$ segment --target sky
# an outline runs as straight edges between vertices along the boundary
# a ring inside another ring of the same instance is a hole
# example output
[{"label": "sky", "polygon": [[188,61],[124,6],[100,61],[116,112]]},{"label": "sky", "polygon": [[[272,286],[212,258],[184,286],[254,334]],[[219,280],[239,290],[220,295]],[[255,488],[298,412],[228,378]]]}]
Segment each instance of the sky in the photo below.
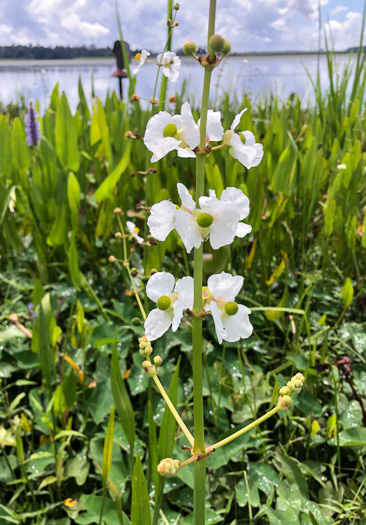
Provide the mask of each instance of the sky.
[{"label": "sky", "polygon": [[[286,51],[292,50],[317,51],[319,28],[318,5],[321,1],[322,26],[332,37],[335,50],[342,50],[359,43],[362,22],[363,0],[217,0],[216,31],[230,41],[234,52]],[[112,46],[118,34],[115,12],[115,0],[0,0],[0,45],[24,44],[37,44],[46,46],[67,45],[95,45],[99,47]],[[144,48],[160,52],[165,45],[167,0],[117,0],[121,17],[124,38],[135,49]],[[179,49],[186,40],[194,40],[198,46],[205,46],[209,0],[181,0],[177,18],[179,26],[174,29],[173,48]]]}]

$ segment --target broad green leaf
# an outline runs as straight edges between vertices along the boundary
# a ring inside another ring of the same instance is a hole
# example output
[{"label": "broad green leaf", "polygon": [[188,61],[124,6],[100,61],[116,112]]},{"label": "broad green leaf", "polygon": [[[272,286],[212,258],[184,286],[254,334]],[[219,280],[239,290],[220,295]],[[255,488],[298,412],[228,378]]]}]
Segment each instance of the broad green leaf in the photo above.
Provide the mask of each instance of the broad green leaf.
[{"label": "broad green leaf", "polygon": [[79,170],[79,159],[78,140],[77,133],[74,122],[65,93],[63,91],[57,109],[55,129],[55,137],[56,151],[63,167],[75,171]]},{"label": "broad green leaf", "polygon": [[111,466],[112,458],[113,446],[114,424],[114,407],[112,404],[110,416],[108,424],[107,429],[103,450],[103,486],[105,489],[107,482]]},{"label": "broad green leaf", "polygon": [[39,307],[39,351],[41,366],[44,378],[49,389],[51,389],[51,384],[54,368],[54,353],[53,353],[50,340],[49,327],[47,323],[47,318],[44,309],[43,300]]},{"label": "broad green leaf", "polygon": [[9,121],[9,115],[0,115],[0,175],[5,175],[9,172],[9,167],[11,164],[11,137]]},{"label": "broad green leaf", "polygon": [[137,453],[133,474],[132,483],[132,492],[131,515],[131,520],[134,525],[151,525],[151,518],[149,498],[147,487],[141,462],[140,457],[140,453]]},{"label": "broad green leaf", "polygon": [[100,142],[97,152],[97,155],[101,158],[99,159],[107,158],[110,166],[112,165],[112,156],[110,144],[109,139],[109,130],[107,124],[105,112],[102,104],[99,98],[95,98],[93,104],[93,112],[90,129],[90,143],[92,146],[97,143]]},{"label": "broad green leaf", "polygon": [[120,161],[115,168],[102,183],[99,187],[95,193],[95,199],[99,202],[101,202],[112,197],[115,187],[124,171],[126,170],[129,164],[130,160],[131,140],[127,144],[127,145]]},{"label": "broad green leaf", "polygon": [[131,448],[133,450],[135,438],[135,422],[133,410],[124,381],[121,374],[117,349],[115,344],[112,352],[111,369],[111,386],[114,400],[117,411],[123,428]]},{"label": "broad green leaf", "polygon": [[84,456],[80,455],[69,459],[66,463],[65,468],[63,479],[65,480],[71,477],[74,477],[78,486],[82,487],[86,481],[89,474],[89,470],[90,466],[89,460]]},{"label": "broad green leaf", "polygon": [[65,203],[61,203],[55,217],[54,223],[53,224],[49,235],[47,239],[47,244],[51,246],[60,246],[66,242],[67,234],[66,206]]},{"label": "broad green leaf", "polygon": [[12,145],[12,155],[13,163],[15,167],[19,173],[20,178],[19,182],[24,184],[26,187],[26,179],[25,172],[29,169],[30,165],[30,160],[29,147],[27,144],[25,134],[22,123],[18,117],[16,117],[13,122]]},{"label": "broad green leaf", "polygon": [[325,233],[326,236],[330,236],[332,234],[335,216],[336,208],[336,203],[334,199],[328,199],[323,209],[324,217],[324,221],[325,225],[324,229]]},{"label": "broad green leaf", "polygon": [[[87,511],[85,512],[81,512],[74,520],[75,523],[83,525],[99,524],[100,515],[103,503],[102,504],[103,497],[92,494],[83,494],[80,499],[81,507]],[[107,497],[104,502],[103,517],[102,525],[121,525],[121,522],[119,518],[115,503]],[[127,516],[123,513],[123,525],[130,525],[130,522]]]},{"label": "broad green leaf", "polygon": [[327,423],[327,437],[329,438],[333,438],[337,433],[337,418],[336,414],[333,414],[328,418]]},{"label": "broad green leaf", "polygon": [[[366,440],[366,428],[349,428],[344,430],[339,433],[339,445],[343,447],[350,446],[365,446]],[[336,437],[329,440],[328,443],[337,447],[338,441]]]}]

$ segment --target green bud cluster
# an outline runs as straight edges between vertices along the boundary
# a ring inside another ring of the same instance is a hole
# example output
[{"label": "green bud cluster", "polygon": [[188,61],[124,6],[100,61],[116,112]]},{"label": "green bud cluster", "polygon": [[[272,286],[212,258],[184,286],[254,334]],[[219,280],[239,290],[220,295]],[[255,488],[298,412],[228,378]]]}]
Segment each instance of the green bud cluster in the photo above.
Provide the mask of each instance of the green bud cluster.
[{"label": "green bud cluster", "polygon": [[217,53],[221,53],[223,55],[230,53],[231,49],[231,45],[229,41],[217,34],[210,36],[210,38],[208,44],[209,52]]},{"label": "green bud cluster", "polygon": [[278,405],[279,410],[287,410],[291,408],[293,404],[291,397],[294,393],[295,394],[299,393],[302,389],[305,379],[304,374],[298,373],[292,377],[290,381],[288,381],[287,385],[282,387],[279,392],[280,396],[279,397],[277,407]]},{"label": "green bud cluster", "polygon": [[157,468],[158,473],[162,476],[164,477],[171,478],[176,476],[179,471],[180,467],[180,461],[178,460],[174,460],[171,458],[166,458],[162,460],[161,460]]},{"label": "green bud cluster", "polygon": [[145,335],[144,337],[139,338],[139,352],[141,356],[146,357],[150,356],[153,350],[150,342]]}]

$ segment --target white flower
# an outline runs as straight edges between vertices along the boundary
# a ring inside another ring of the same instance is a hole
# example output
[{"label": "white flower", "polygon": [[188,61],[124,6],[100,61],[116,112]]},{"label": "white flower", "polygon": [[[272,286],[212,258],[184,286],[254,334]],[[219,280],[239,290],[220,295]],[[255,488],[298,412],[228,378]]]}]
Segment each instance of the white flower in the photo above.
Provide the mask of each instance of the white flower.
[{"label": "white flower", "polygon": [[148,51],[144,49],[140,52],[142,53],[137,53],[135,57],[138,62],[138,64],[133,71],[133,74],[136,75],[139,71],[146,61],[147,57],[150,56],[150,52],[148,52]]},{"label": "white flower", "polygon": [[[166,155],[171,151],[176,150],[179,157],[191,158],[195,158],[196,155],[193,150],[199,145],[200,139],[199,125],[200,121],[196,123],[193,117],[190,104],[186,101],[182,106],[180,115],[171,116],[167,111],[159,112],[150,119],[147,125],[144,140],[145,146],[154,154],[150,162],[156,162]],[[212,141],[218,141],[222,139],[223,133],[223,128],[221,124],[221,113],[209,110],[207,116],[206,144]]]},{"label": "white flower", "polygon": [[[225,133],[225,138],[228,144],[232,146],[229,151],[232,156],[244,165],[247,169],[259,165],[263,157],[263,145],[255,142],[255,138],[252,132],[246,131],[235,133],[235,128],[239,125],[241,117],[247,109],[246,107],[235,117],[230,129],[230,130]],[[242,141],[242,135],[245,139],[245,145]]]},{"label": "white flower", "polygon": [[181,61],[179,57],[174,52],[168,51],[163,54],[159,54],[157,57],[157,62],[162,65],[162,70],[164,75],[172,82],[176,82],[179,76],[179,72],[181,65]]},{"label": "white flower", "polygon": [[347,169],[347,165],[345,164],[339,164],[338,166],[337,164],[337,169],[340,170],[345,170]]},{"label": "white flower", "polygon": [[221,344],[223,340],[230,342],[234,342],[238,341],[242,338],[247,338],[252,334],[253,328],[249,320],[249,315],[251,311],[243,305],[239,305],[235,302],[235,298],[242,287],[244,280],[242,276],[233,276],[222,271],[221,274],[216,274],[209,277],[207,287],[203,289],[204,307],[205,311],[211,311],[214,320],[215,328],[219,343]]},{"label": "white flower", "polygon": [[216,249],[231,244],[236,236],[243,237],[251,232],[251,226],[241,222],[249,213],[249,200],[240,189],[231,187],[226,188],[218,199],[214,190],[210,190],[209,197],[202,196],[199,200],[200,208],[196,208],[195,202],[186,187],[178,182],[177,189],[183,205],[179,208],[169,201],[165,200],[152,206],[148,222],[151,235],[158,240],[164,241],[170,232],[175,228],[189,254],[193,248],[199,248],[202,242],[209,237],[212,248]]},{"label": "white flower", "polygon": [[144,241],[144,239],[138,235],[139,229],[133,222],[129,221],[127,221],[126,224],[129,232],[135,240],[139,243],[143,243]]},{"label": "white flower", "polygon": [[183,311],[188,308],[193,309],[194,280],[190,277],[184,277],[175,283],[175,279],[173,275],[167,272],[157,272],[149,280],[147,284],[146,291],[148,297],[157,304],[157,308],[151,311],[145,321],[145,334],[148,340],[152,341],[162,336],[171,326],[173,331],[177,330],[183,316]]}]

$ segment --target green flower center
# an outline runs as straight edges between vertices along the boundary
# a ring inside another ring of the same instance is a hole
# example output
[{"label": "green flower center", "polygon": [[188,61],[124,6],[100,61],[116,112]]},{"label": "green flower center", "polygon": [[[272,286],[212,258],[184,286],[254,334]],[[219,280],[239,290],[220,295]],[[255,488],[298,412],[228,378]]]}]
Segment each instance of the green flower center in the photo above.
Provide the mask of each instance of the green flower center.
[{"label": "green flower center", "polygon": [[166,137],[174,137],[177,133],[177,126],[173,123],[169,123],[171,124],[166,125],[163,131],[163,136]]},{"label": "green flower center", "polygon": [[213,218],[210,214],[206,213],[201,213],[201,214],[197,216],[197,222],[200,227],[205,228],[210,227],[213,222]]},{"label": "green flower center", "polygon": [[227,302],[225,305],[225,312],[229,315],[231,316],[236,314],[238,311],[238,305],[236,302],[232,301],[231,302]]},{"label": "green flower center", "polygon": [[171,304],[171,298],[167,296],[162,296],[158,299],[157,304],[157,306],[159,309],[164,311],[168,309]]}]

